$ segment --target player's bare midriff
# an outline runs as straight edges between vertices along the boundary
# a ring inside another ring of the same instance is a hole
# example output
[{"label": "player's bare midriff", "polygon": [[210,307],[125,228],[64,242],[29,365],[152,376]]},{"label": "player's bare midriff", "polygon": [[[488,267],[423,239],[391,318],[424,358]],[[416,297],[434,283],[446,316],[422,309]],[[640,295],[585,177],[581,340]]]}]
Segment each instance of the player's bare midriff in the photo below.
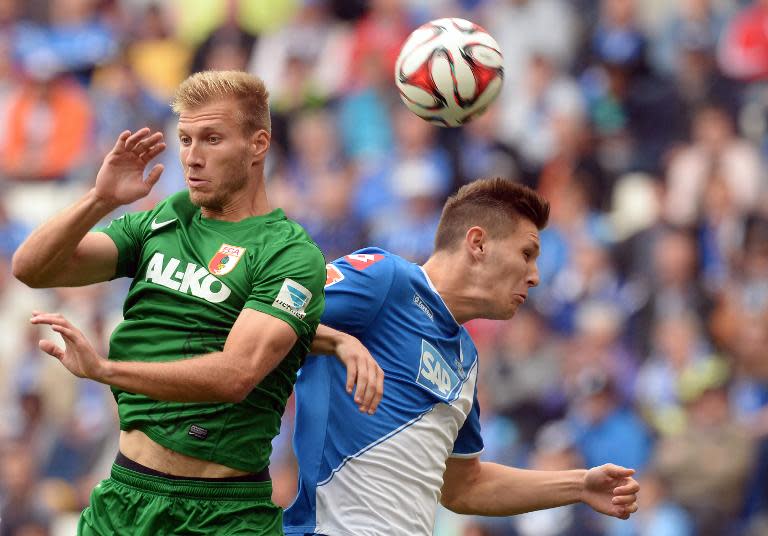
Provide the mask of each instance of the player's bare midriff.
[{"label": "player's bare midriff", "polygon": [[176,476],[204,478],[224,478],[242,476],[249,473],[212,462],[196,458],[174,451],[162,446],[155,442],[142,432],[138,430],[121,431],[120,440],[120,451],[128,458],[151,469]]}]

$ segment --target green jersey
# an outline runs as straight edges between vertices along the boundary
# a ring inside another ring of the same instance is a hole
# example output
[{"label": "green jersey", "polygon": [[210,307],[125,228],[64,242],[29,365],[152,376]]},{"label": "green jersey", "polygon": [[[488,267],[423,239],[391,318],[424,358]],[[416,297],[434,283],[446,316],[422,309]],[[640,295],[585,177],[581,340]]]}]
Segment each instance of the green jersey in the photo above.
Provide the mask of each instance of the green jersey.
[{"label": "green jersey", "polygon": [[222,350],[232,326],[243,308],[250,308],[281,319],[294,329],[299,339],[281,363],[240,403],[190,403],[157,401],[145,396],[113,388],[122,430],[139,429],[159,444],[178,452],[245,471],[258,472],[268,465],[272,439],[279,433],[280,421],[302,359],[307,354],[324,306],[325,265],[322,253],[298,224],[287,219],[280,209],[234,223],[204,218],[185,190],[169,197],[149,211],[126,214],[100,230],[112,238],[118,249],[117,277],[134,277],[123,309],[124,320],[111,335],[109,358],[115,360],[160,362],[182,359]]}]

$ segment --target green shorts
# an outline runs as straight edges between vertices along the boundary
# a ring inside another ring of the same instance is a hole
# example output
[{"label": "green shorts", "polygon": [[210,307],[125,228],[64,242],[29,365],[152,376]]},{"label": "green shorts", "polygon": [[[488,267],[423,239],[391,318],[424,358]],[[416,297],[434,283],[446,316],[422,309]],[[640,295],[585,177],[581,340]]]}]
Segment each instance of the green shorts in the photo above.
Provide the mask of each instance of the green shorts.
[{"label": "green shorts", "polygon": [[204,535],[283,535],[282,510],[271,501],[272,482],[216,482],[196,480],[177,480],[137,472],[118,465],[113,465],[110,478],[99,483],[92,492],[89,507],[84,510],[79,520],[78,535],[123,536]]}]

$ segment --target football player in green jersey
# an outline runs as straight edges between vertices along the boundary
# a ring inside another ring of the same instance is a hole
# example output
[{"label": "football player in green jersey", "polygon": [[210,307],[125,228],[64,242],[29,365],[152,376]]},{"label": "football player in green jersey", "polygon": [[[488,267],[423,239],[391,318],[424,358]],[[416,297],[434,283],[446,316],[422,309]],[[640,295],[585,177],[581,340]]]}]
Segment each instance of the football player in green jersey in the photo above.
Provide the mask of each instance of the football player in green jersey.
[{"label": "football player in green jersey", "polygon": [[[148,163],[165,149],[162,134],[143,130],[122,133],[99,171],[94,187],[78,202],[34,231],[13,256],[13,273],[18,279],[35,288],[85,285],[118,277],[134,278],[124,305],[124,319],[111,336],[108,360],[98,359],[96,367],[83,368],[77,349],[88,346],[81,333],[58,314],[33,312],[32,323],[50,325],[65,338],[66,350],[50,341],[41,341],[41,349],[58,358],[73,373],[112,385],[120,419],[120,450],[110,478],[97,485],[79,522],[79,534],[282,534],[282,511],[271,502],[271,483],[267,468],[273,440],[301,361],[310,348],[323,309],[325,265],[321,252],[301,227],[270,207],[265,190],[264,161],[271,142],[267,91],[262,81],[243,72],[199,72],[180,84],[172,107],[179,116],[180,157],[188,190],[174,194],[149,211],[125,214],[97,232],[90,229],[113,210],[148,195],[164,169],[158,163],[143,177]],[[356,365],[361,410],[372,410],[380,397],[380,369],[361,352],[362,361]]]}]

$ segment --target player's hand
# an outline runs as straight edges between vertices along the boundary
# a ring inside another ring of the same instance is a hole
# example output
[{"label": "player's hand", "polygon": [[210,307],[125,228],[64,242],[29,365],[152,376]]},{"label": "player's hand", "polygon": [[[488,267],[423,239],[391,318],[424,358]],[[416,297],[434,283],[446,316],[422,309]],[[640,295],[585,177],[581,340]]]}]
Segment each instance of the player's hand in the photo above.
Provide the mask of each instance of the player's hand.
[{"label": "player's hand", "polygon": [[125,131],[120,134],[113,149],[107,154],[97,175],[94,192],[99,199],[111,206],[115,207],[131,203],[148,195],[152,188],[158,181],[164,168],[162,164],[153,165],[145,180],[144,173],[149,162],[165,150],[166,146],[161,132],[151,133],[150,128],[143,128],[135,132]]},{"label": "player's hand", "polygon": [[72,374],[79,377],[93,379],[99,381],[104,377],[108,360],[96,353],[90,343],[82,333],[60,314],[33,311],[33,315],[30,321],[33,324],[43,324],[50,325],[52,329],[61,335],[65,343],[65,348],[62,348],[53,342],[45,339],[39,341],[40,349],[59,360]]},{"label": "player's hand", "polygon": [[632,513],[638,510],[637,497],[640,487],[637,481],[632,477],[634,470],[611,464],[606,464],[588,470],[585,476],[582,501],[598,512],[622,519],[628,519]]},{"label": "player's hand", "polygon": [[374,414],[383,396],[384,386],[384,372],[367,349],[357,338],[346,334],[336,345],[335,352],[341,362],[346,366],[347,372],[346,391],[351,394],[356,384],[354,399],[362,413]]}]

